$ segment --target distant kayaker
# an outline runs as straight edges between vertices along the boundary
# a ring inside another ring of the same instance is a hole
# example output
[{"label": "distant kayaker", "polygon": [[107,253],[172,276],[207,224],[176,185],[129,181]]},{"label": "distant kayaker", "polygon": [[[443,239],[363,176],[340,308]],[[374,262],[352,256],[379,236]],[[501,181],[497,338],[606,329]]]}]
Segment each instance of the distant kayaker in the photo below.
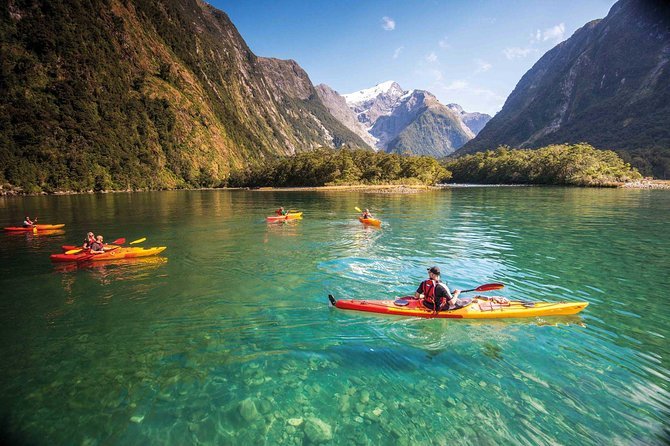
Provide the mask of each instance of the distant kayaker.
[{"label": "distant kayaker", "polygon": [[282,216],[287,215],[288,212],[282,207],[281,207],[274,212],[279,216]]},{"label": "distant kayaker", "polygon": [[365,219],[372,219],[373,217],[369,210],[369,209],[366,208],[362,215],[362,218]]},{"label": "distant kayaker", "polygon": [[[24,221],[23,223],[23,227],[33,227],[35,223],[27,216],[26,216]],[[37,221],[37,220],[38,219],[34,220]]]},{"label": "distant kayaker", "polygon": [[102,235],[98,235],[95,240],[90,246],[90,253],[104,253],[104,248],[103,237]]},{"label": "distant kayaker", "polygon": [[89,249],[91,246],[96,240],[93,232],[88,232],[85,240],[82,246],[85,249]]},{"label": "distant kayaker", "polygon": [[457,299],[461,291],[456,289],[452,295],[446,283],[441,282],[440,277],[440,269],[436,265],[427,269],[428,271],[429,279],[422,282],[419,286],[415,293],[415,299],[422,299],[422,304],[427,308],[437,311],[445,309],[454,309],[456,306]]}]

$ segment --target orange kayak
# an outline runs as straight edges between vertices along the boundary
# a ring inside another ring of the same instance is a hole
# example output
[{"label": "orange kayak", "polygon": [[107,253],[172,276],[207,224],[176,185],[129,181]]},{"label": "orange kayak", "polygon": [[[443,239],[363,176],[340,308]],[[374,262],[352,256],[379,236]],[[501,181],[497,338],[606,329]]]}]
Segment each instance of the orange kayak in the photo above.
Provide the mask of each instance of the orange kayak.
[{"label": "orange kayak", "polygon": [[4,230],[7,231],[33,231],[35,230],[40,231],[60,229],[66,225],[64,224],[38,224],[31,227],[5,227]]},{"label": "orange kayak", "polygon": [[166,247],[154,247],[150,248],[132,247],[117,247],[103,253],[95,254],[85,251],[73,254],[52,254],[50,257],[53,262],[71,262],[94,261],[102,261],[133,258],[152,256],[160,253],[166,249]]},{"label": "orange kayak", "polygon": [[380,220],[373,218],[366,218],[358,217],[359,221],[364,224],[373,226],[380,227],[382,222]]}]

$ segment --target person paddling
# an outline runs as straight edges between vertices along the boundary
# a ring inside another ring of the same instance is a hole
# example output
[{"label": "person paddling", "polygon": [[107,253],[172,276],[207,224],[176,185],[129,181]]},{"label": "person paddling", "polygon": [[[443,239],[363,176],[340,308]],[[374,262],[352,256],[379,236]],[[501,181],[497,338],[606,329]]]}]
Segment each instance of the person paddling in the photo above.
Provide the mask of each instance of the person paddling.
[{"label": "person paddling", "polygon": [[[24,221],[23,224],[24,227],[33,227],[35,223],[27,216],[26,216]],[[37,221],[37,218],[34,220]]]},{"label": "person paddling", "polygon": [[95,254],[104,253],[104,248],[103,237],[102,235],[98,235],[95,240],[90,246],[90,253]]},{"label": "person paddling", "polygon": [[362,218],[365,219],[372,219],[373,217],[369,210],[369,209],[366,208],[364,212],[362,214]]},{"label": "person paddling", "polygon": [[275,211],[275,212],[278,216],[282,216],[287,215],[288,212],[283,208],[285,207],[280,207],[280,208]]},{"label": "person paddling", "polygon": [[429,279],[421,282],[415,293],[414,298],[422,300],[422,304],[427,308],[438,312],[443,309],[452,309],[456,308],[457,299],[461,291],[456,289],[452,295],[446,283],[441,282],[440,277],[441,273],[439,267],[435,266],[427,268]]},{"label": "person paddling", "polygon": [[88,232],[85,240],[82,246],[85,249],[89,249],[91,246],[96,240],[93,232]]}]

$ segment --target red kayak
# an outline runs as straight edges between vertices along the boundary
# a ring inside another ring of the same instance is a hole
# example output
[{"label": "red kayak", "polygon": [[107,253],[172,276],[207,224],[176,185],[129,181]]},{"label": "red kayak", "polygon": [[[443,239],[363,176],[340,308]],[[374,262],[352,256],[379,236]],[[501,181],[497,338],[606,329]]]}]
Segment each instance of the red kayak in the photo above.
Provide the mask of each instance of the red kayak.
[{"label": "red kayak", "polygon": [[66,224],[53,224],[55,225],[47,224],[38,224],[31,227],[5,227],[4,230],[7,231],[15,231],[13,232],[21,231],[25,231],[23,232],[30,231],[28,232],[37,231],[41,231],[54,230],[63,228]]}]

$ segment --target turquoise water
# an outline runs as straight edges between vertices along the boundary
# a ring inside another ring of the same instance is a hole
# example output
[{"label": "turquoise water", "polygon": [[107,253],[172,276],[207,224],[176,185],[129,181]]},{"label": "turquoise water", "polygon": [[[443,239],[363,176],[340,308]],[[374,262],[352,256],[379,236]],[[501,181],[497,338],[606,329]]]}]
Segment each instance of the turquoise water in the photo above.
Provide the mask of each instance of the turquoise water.
[{"label": "turquoise water", "polygon": [[[27,213],[43,222],[66,223],[64,233],[1,235],[0,267],[0,402],[2,435],[17,443],[60,445],[309,444],[581,444],[661,444],[670,440],[669,262],[670,192],[638,190],[490,187],[462,188],[411,195],[336,192],[190,191],[10,198],[0,199],[0,224],[17,225]],[[452,287],[469,288],[495,280],[507,284],[497,295],[534,300],[587,300],[591,305],[578,316],[499,321],[426,320],[353,313],[330,308],[326,296],[384,298],[412,293],[431,265],[438,264]],[[88,230],[103,234],[106,240],[148,238],[141,246],[168,246],[159,258],[73,267],[53,266],[47,257],[65,243],[78,244]],[[268,225],[263,218],[280,205],[304,210],[304,220]],[[385,223],[381,229],[363,227],[355,218],[354,206],[370,208]]]}]

